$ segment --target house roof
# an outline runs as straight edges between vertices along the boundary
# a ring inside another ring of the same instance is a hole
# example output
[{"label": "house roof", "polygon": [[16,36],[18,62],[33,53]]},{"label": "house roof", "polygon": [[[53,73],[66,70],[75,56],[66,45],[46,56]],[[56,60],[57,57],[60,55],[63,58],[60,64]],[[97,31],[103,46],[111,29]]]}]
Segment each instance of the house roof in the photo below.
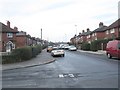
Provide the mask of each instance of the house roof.
[{"label": "house roof", "polygon": [[118,27],[120,27],[120,18],[117,20],[108,27],[107,28],[106,30]]},{"label": "house roof", "polygon": [[87,31],[89,32],[84,32],[80,35],[82,36],[85,36],[91,34],[91,31]]},{"label": "house roof", "polygon": [[18,31],[11,28],[10,28],[4,24],[0,22],[1,26],[2,26],[2,30],[0,30],[0,32],[7,33],[5,32],[17,33]]},{"label": "house roof", "polygon": [[106,30],[107,26],[104,26],[100,27],[94,30],[93,33],[96,32],[104,32]]}]

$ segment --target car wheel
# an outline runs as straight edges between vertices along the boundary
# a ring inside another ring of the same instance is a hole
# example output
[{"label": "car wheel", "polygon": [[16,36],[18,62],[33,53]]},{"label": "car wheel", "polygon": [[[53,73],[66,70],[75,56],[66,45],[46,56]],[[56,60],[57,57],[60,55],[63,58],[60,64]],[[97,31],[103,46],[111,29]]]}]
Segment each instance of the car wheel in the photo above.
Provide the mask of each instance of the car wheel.
[{"label": "car wheel", "polygon": [[109,54],[107,54],[107,57],[110,59],[113,57]]}]

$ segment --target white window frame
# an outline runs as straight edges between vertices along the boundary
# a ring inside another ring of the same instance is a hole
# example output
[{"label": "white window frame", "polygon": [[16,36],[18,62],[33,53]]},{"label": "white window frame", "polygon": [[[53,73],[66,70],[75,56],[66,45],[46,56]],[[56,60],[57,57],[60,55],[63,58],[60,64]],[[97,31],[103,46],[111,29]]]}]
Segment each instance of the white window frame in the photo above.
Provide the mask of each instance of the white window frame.
[{"label": "white window frame", "polygon": [[96,37],[96,35],[98,34],[94,33]]},{"label": "white window frame", "polygon": [[109,31],[107,29],[106,34],[109,34]]},{"label": "white window frame", "polygon": [[95,40],[97,40],[97,37],[95,37]]},{"label": "white window frame", "polygon": [[110,30],[110,33],[115,33],[115,29],[114,28]]},{"label": "white window frame", "polygon": [[90,38],[90,35],[88,35],[87,38]]},{"label": "white window frame", "polygon": [[13,38],[13,33],[7,33],[7,37],[9,38]]}]

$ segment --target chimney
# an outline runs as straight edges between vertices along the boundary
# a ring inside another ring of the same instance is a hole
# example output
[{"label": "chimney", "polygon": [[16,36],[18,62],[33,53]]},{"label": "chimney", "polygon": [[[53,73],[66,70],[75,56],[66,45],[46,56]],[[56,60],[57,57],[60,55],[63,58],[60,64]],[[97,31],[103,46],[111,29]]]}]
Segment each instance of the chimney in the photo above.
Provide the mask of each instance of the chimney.
[{"label": "chimney", "polygon": [[18,31],[18,28],[16,27],[13,28],[15,29],[13,30]]},{"label": "chimney", "polygon": [[7,25],[10,29],[10,23],[11,22],[7,21]]},{"label": "chimney", "polygon": [[82,30],[82,34],[83,33],[86,31]]},{"label": "chimney", "polygon": [[87,28],[87,32],[91,31],[89,30],[91,29]]},{"label": "chimney", "polygon": [[103,22],[100,22],[99,24],[99,28],[103,27]]}]

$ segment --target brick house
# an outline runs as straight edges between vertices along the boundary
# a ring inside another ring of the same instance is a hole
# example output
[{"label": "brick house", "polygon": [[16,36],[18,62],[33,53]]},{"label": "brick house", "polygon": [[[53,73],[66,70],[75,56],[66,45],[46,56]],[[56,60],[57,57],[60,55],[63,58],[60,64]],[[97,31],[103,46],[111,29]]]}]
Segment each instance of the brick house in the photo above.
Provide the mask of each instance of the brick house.
[{"label": "brick house", "polygon": [[88,27],[86,33],[83,29],[81,34],[80,37],[80,41],[81,43],[85,43],[86,42],[91,43],[91,31],[89,29]]},{"label": "brick house", "polygon": [[32,37],[32,44],[33,46],[37,45],[37,39],[34,37]]},{"label": "brick house", "polygon": [[106,29],[105,35],[105,39],[114,39],[120,37],[120,19],[117,20],[108,27]]},{"label": "brick house", "polygon": [[7,25],[4,24],[0,22],[0,28],[1,26],[0,30],[0,34],[1,38],[0,43],[0,52],[10,52],[14,49],[16,48],[16,33],[18,32],[18,28],[16,27],[15,26],[13,30],[10,26],[10,22],[8,21],[7,20]]},{"label": "brick house", "polygon": [[74,37],[70,39],[70,44],[71,44],[75,45],[76,41],[76,34]]},{"label": "brick house", "polygon": [[26,46],[32,46],[33,42],[33,40],[31,36],[26,34],[26,32],[22,31],[21,31],[16,34],[17,42],[17,48],[23,47]]},{"label": "brick house", "polygon": [[91,35],[90,37],[91,31],[89,29],[88,27],[86,33],[85,30],[84,31],[83,29],[81,34],[80,32],[78,36],[75,35],[72,39],[71,37],[70,42],[71,43],[75,45],[78,44],[76,45],[81,45],[82,43],[89,42],[90,44],[91,39]]},{"label": "brick house", "polygon": [[106,37],[105,34],[105,33],[107,26],[105,26],[101,21],[99,24],[99,28],[95,29],[91,34],[92,35],[91,40],[92,41],[96,40],[103,39]]},{"label": "brick house", "polygon": [[86,34],[85,33],[86,37],[86,41],[87,43],[91,43],[91,35],[92,31],[88,30],[90,29],[88,27]]}]

